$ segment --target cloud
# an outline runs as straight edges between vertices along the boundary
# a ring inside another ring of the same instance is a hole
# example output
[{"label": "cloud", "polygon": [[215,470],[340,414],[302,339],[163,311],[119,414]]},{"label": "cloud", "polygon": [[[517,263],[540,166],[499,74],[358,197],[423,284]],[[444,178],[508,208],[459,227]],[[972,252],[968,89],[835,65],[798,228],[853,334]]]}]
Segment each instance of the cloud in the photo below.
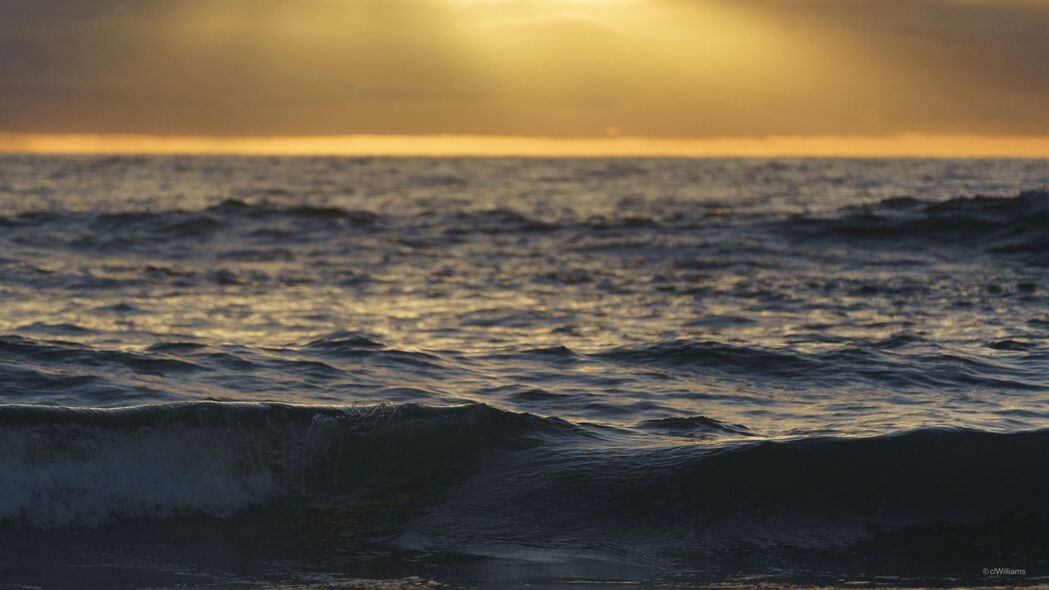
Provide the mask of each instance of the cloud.
[{"label": "cloud", "polygon": [[893,58],[925,64],[932,74],[980,78],[1007,90],[1049,92],[1049,68],[1045,67],[1049,54],[1049,2],[1042,0],[732,0],[735,5],[778,20],[784,25],[826,35],[848,35],[855,44],[866,45],[870,50]]}]

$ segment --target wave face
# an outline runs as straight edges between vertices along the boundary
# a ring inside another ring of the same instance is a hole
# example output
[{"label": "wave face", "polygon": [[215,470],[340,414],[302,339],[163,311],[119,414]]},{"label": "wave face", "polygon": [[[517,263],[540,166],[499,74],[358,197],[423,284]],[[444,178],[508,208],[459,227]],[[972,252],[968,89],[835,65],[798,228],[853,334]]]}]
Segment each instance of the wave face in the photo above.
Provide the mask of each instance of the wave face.
[{"label": "wave face", "polygon": [[204,157],[4,157],[0,168],[0,582],[30,586],[226,586],[318,585],[419,587],[431,581],[475,587],[585,580],[681,584],[754,580],[817,585],[844,581],[859,572],[908,584],[1003,582],[981,576],[980,567],[1041,568],[1049,536],[1044,496],[1049,418],[1049,242],[1049,165],[1046,161],[210,158]]},{"label": "wave face", "polygon": [[[701,417],[686,422],[689,430],[699,427],[731,435],[713,444],[635,445],[639,434],[503,411],[482,404],[436,407],[414,405],[345,407],[252,403],[187,402],[109,410],[88,410],[11,405],[2,409],[4,478],[0,518],[30,527],[97,526],[125,519],[202,515],[224,517],[251,506],[280,507],[287,499],[358,503],[361,495],[422,484],[451,487],[458,493],[437,502],[478,502],[470,494],[495,496],[484,503],[519,500],[501,508],[502,518],[515,518],[523,506],[542,505],[544,526],[572,530],[584,502],[588,512],[603,513],[610,533],[627,535],[643,522],[650,532],[694,527],[701,534],[710,525],[739,525],[761,517],[804,529],[814,522],[861,522],[866,526],[977,522],[987,518],[1049,517],[1042,490],[1049,479],[1044,458],[1049,450],[1049,431],[997,434],[955,429],[925,429],[867,438],[809,437],[770,441],[756,439],[744,428]],[[644,424],[648,428],[683,429],[683,419]],[[737,544],[755,541],[737,532],[730,536]]]},{"label": "wave face", "polygon": [[[929,536],[941,552],[957,550],[957,531],[979,538],[1007,534],[1018,540],[1049,535],[1049,507],[1043,497],[1049,481],[1049,430],[1018,433],[992,433],[951,429],[925,429],[867,438],[817,437],[761,441],[745,430],[704,417],[686,424],[728,435],[718,440],[658,447],[646,444],[642,434],[503,411],[481,404],[444,407],[409,405],[347,408],[258,403],[193,402],[96,411],[12,405],[2,409],[0,544],[13,543],[13,536],[49,534],[51,541],[87,530],[107,541],[142,536],[141,525],[162,518],[169,526],[210,527],[248,515],[255,533],[277,543],[253,550],[331,553],[331,543],[426,559],[495,558],[560,562],[582,559],[675,571],[760,554],[763,567],[827,567],[827,557],[864,555],[876,563],[901,534]],[[1015,543],[1003,548],[1036,559],[1033,549]],[[646,428],[680,430],[683,423],[665,420]],[[820,557],[799,560],[796,553],[816,550]],[[288,533],[309,530],[305,538]]]}]

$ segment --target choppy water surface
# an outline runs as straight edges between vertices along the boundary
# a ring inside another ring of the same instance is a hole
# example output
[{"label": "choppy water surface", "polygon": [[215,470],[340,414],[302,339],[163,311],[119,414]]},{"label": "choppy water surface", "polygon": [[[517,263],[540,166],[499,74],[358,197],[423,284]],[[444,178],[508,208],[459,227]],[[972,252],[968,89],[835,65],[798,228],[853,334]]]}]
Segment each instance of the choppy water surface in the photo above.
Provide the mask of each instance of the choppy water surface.
[{"label": "choppy water surface", "polygon": [[[691,585],[762,579],[825,583],[878,576],[900,585],[951,580],[1030,584],[1049,574],[1049,295],[1049,161],[657,160],[98,158],[2,157],[0,165],[0,582],[45,585],[287,584],[504,585],[627,581]],[[983,578],[984,568],[1025,568],[1024,576]]]}]

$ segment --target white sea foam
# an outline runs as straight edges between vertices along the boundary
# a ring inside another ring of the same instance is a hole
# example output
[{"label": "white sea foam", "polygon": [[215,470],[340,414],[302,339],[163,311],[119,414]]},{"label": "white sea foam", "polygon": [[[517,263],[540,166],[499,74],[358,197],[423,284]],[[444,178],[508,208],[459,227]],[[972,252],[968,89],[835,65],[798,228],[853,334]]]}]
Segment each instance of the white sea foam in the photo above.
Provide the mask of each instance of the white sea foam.
[{"label": "white sea foam", "polygon": [[13,430],[0,435],[0,519],[23,520],[34,526],[53,527],[74,524],[94,526],[116,518],[163,517],[178,513],[198,513],[213,516],[227,516],[246,507],[264,503],[278,493],[277,479],[265,463],[246,453],[231,453],[222,432],[216,430],[184,429],[170,431],[146,429],[134,432],[107,432],[78,429],[68,430],[58,437],[52,432]]}]

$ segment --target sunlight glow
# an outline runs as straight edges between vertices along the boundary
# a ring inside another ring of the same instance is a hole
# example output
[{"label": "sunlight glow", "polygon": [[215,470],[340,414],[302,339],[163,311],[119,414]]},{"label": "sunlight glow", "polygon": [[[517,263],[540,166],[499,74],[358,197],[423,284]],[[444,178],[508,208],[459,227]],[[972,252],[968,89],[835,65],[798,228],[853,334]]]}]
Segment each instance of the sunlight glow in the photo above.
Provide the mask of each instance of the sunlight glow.
[{"label": "sunlight glow", "polygon": [[86,135],[0,135],[0,152],[15,153],[85,154],[96,153],[287,155],[380,156],[479,156],[653,157],[793,157],[797,156],[888,157],[1049,157],[1049,136],[911,135],[875,136],[800,136],[724,137],[696,139],[658,139],[637,137],[559,138],[498,136],[343,136],[230,138],[126,135],[110,136]]}]

